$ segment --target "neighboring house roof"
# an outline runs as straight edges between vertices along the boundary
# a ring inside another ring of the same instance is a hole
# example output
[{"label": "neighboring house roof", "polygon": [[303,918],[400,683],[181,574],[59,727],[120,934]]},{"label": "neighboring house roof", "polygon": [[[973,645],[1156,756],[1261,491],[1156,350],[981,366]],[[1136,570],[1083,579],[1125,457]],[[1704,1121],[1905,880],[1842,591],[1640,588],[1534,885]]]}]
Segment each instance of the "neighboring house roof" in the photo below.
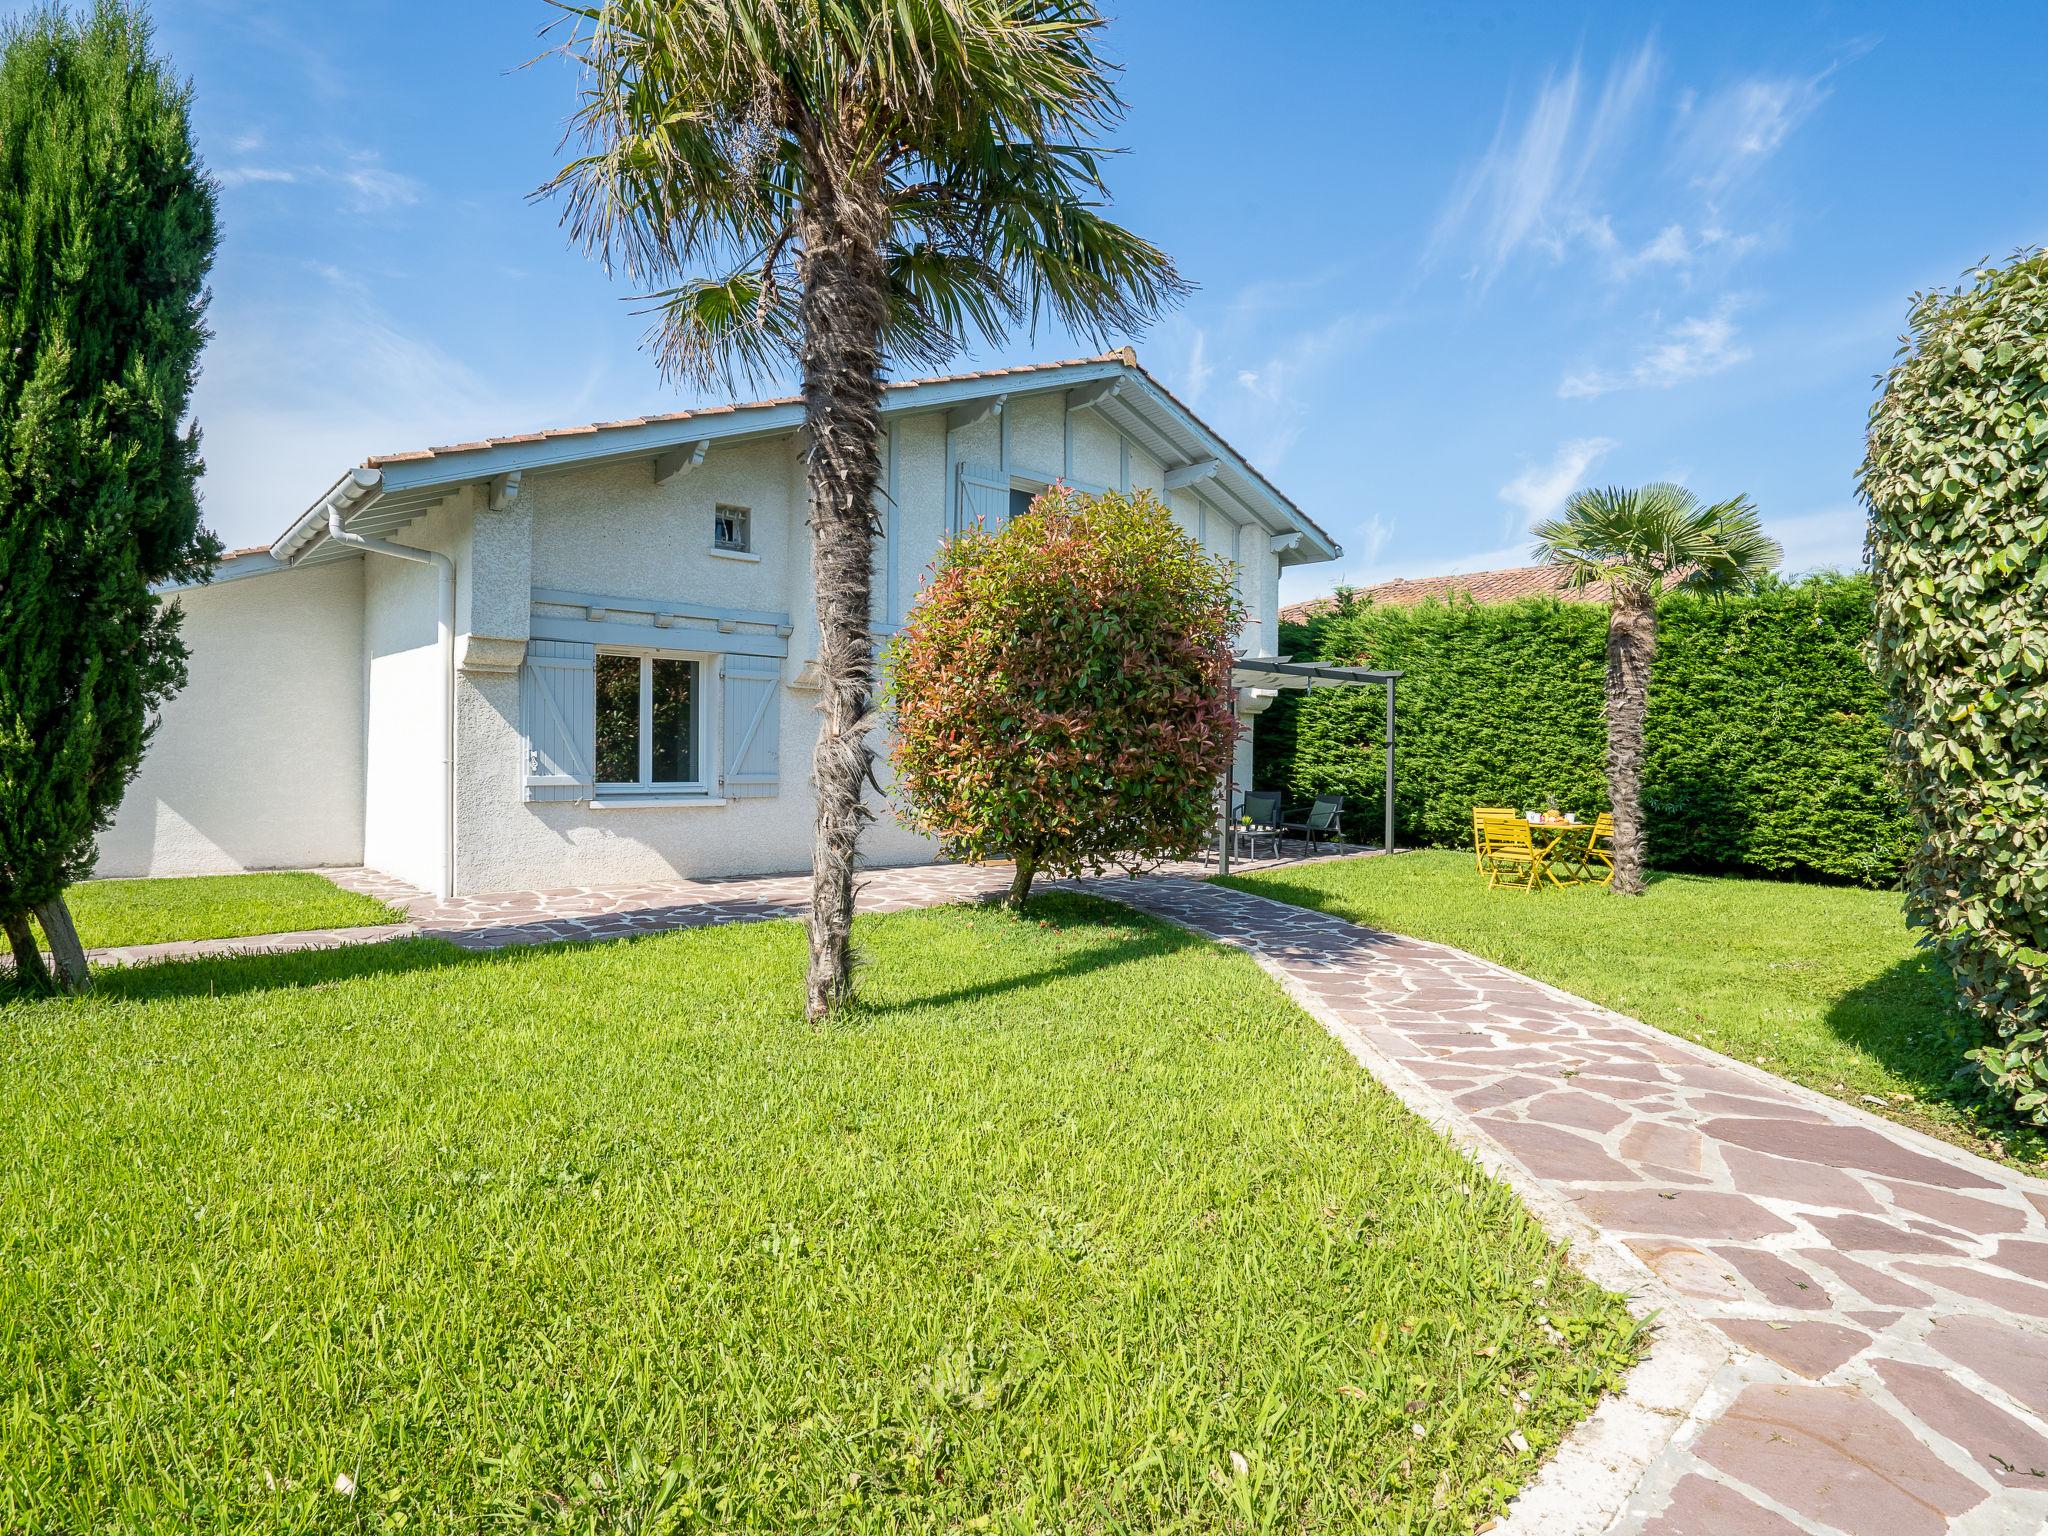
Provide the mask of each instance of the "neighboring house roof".
[{"label": "neighboring house roof", "polygon": [[[803,428],[801,397],[779,397],[374,456],[340,478],[268,548],[273,558],[291,564],[349,553],[328,539],[329,511],[339,509],[345,529],[372,536],[387,536],[469,484],[516,485],[520,475],[641,458],[677,466],[695,462],[722,440],[780,436]],[[883,415],[964,408],[989,399],[1072,390],[1074,403],[1094,410],[1175,473],[1290,543],[1280,551],[1283,565],[1336,558],[1342,551],[1327,533],[1138,364],[1129,347],[1094,357],[893,382],[884,389]]]},{"label": "neighboring house roof", "polygon": [[[1391,606],[1413,606],[1432,599],[1445,600],[1463,596],[1482,604],[1501,603],[1532,596],[1549,596],[1568,601],[1607,603],[1610,593],[1605,581],[1574,589],[1568,585],[1568,574],[1559,567],[1537,565],[1484,572],[1457,574],[1417,579],[1399,579],[1352,589],[1353,602]],[[1335,595],[1283,606],[1280,612],[1281,622],[1302,623],[1338,607]]]}]

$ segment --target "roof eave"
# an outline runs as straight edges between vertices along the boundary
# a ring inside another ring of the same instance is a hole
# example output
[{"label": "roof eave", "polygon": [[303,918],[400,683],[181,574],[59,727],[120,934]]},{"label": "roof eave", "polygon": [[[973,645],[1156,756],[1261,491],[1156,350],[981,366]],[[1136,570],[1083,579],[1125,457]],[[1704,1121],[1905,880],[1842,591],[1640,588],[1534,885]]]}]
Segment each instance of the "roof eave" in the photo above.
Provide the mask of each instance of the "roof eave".
[{"label": "roof eave", "polygon": [[[328,509],[338,495],[351,497],[351,488],[373,486],[376,496],[417,496],[445,487],[448,492],[510,474],[575,469],[658,456],[691,442],[774,438],[802,430],[805,418],[801,401],[781,400],[711,408],[665,417],[373,459],[339,478],[269,546],[272,556],[285,565],[301,563],[327,541]],[[1167,416],[1223,466],[1221,477],[1230,496],[1276,530],[1274,550],[1283,566],[1338,559],[1341,547],[1125,352],[1060,365],[908,382],[887,388],[880,406],[884,418],[940,410],[998,393],[1016,397],[1066,391],[1104,378],[1125,377],[1135,382],[1131,393],[1149,412]]]}]

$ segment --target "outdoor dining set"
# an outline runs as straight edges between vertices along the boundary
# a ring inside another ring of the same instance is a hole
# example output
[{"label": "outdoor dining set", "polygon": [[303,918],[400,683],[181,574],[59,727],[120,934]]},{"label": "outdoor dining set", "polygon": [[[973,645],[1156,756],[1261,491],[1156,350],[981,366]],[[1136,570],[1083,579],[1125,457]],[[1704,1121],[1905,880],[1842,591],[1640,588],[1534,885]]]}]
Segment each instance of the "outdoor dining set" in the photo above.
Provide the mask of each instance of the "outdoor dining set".
[{"label": "outdoor dining set", "polygon": [[1271,848],[1271,857],[1280,858],[1287,840],[1299,841],[1307,853],[1323,842],[1344,842],[1342,819],[1346,799],[1340,795],[1318,796],[1310,806],[1283,809],[1283,795],[1277,791],[1252,791],[1241,797],[1232,829],[1233,853],[1257,859],[1261,841]]},{"label": "outdoor dining set", "polygon": [[[1507,887],[1532,891],[1547,883],[1561,888],[1581,884],[1610,884],[1613,878],[1613,820],[1605,811],[1588,820],[1553,810],[1526,812],[1507,807],[1474,807],[1473,814],[1475,869],[1488,877],[1488,889]],[[1344,844],[1344,796],[1324,794],[1305,806],[1285,808],[1279,791],[1252,791],[1241,796],[1229,821],[1229,851],[1233,857],[1284,857],[1289,842],[1299,842],[1305,855],[1326,844]]]},{"label": "outdoor dining set", "polygon": [[1610,884],[1613,877],[1613,824],[1611,814],[1601,813],[1588,823],[1554,811],[1526,813],[1505,807],[1474,807],[1473,814],[1475,868],[1488,875],[1488,889],[1505,885],[1533,891],[1545,881],[1560,887],[1584,883]]}]

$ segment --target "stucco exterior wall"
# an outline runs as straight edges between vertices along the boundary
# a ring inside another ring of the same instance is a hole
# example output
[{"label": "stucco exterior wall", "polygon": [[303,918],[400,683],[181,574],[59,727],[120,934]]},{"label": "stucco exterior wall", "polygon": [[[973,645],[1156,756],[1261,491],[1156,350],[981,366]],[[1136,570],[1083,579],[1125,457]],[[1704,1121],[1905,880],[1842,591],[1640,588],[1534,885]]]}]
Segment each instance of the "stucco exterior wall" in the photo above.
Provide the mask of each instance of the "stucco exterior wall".
[{"label": "stucco exterior wall", "polygon": [[1093,412],[1083,411],[1073,414],[1073,479],[1078,483],[1120,489],[1122,435]]},{"label": "stucco exterior wall", "polygon": [[946,531],[947,479],[946,427],[943,415],[928,412],[893,423],[897,444],[896,480],[898,544],[894,553],[897,605],[891,621],[900,624],[917,597]]},{"label": "stucco exterior wall", "polygon": [[354,865],[363,861],[363,567],[357,560],[225,580],[175,593],[191,658],[189,684],[167,704],[137,778],[129,787],[115,822],[99,839],[97,874],[103,877],[178,876],[326,865]]},{"label": "stucco exterior wall", "polygon": [[1065,413],[1059,395],[1025,396],[1007,405],[1004,414],[1008,453],[1008,468],[1012,473],[1048,482],[1060,480],[1065,472]]},{"label": "stucco exterior wall", "polygon": [[[446,841],[444,826],[446,792],[441,770],[444,663],[439,644],[437,576],[431,565],[380,555],[364,556],[363,646],[361,650],[366,702],[362,750],[364,759],[364,862],[434,893],[441,889]],[[459,627],[469,589],[476,585],[468,548],[472,512],[465,496],[413,522],[394,536],[397,543],[444,552],[457,562],[456,598]]]},{"label": "stucco exterior wall", "polygon": [[[700,467],[658,488],[646,463],[594,468],[527,478],[519,502],[530,521],[530,577],[534,589],[787,613],[792,627],[779,697],[780,778],[775,795],[682,805],[599,805],[591,801],[531,802],[524,800],[519,677],[465,672],[458,684],[457,883],[463,892],[794,872],[808,867],[815,804],[809,776],[819,694],[796,684],[817,652],[802,462],[788,437],[742,444],[715,444]],[[943,418],[920,418],[902,424],[898,464],[898,580],[905,608],[938,542],[943,516]],[[872,865],[915,863],[935,857],[934,845],[907,832],[885,813],[863,838],[864,858]],[[754,560],[735,560],[712,553],[712,507],[720,503],[749,507]],[[519,535],[519,525],[477,514],[477,564],[508,563],[492,541]],[[715,689],[716,661],[705,658],[705,687]],[[688,654],[688,633],[672,631],[677,652]]]}]

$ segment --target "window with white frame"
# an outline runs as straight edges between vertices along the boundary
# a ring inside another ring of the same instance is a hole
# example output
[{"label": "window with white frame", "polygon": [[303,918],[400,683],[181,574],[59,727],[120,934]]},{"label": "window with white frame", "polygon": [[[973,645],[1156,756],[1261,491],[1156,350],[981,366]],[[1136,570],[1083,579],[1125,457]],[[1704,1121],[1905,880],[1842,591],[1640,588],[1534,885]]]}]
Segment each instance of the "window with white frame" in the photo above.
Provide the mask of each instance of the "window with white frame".
[{"label": "window with white frame", "polygon": [[595,779],[600,790],[692,792],[705,789],[703,766],[702,666],[694,659],[652,653],[601,651],[595,656]]},{"label": "window with white frame", "polygon": [[751,513],[749,508],[721,504],[714,508],[713,544],[715,549],[731,552],[746,553],[751,551],[750,534]]}]

